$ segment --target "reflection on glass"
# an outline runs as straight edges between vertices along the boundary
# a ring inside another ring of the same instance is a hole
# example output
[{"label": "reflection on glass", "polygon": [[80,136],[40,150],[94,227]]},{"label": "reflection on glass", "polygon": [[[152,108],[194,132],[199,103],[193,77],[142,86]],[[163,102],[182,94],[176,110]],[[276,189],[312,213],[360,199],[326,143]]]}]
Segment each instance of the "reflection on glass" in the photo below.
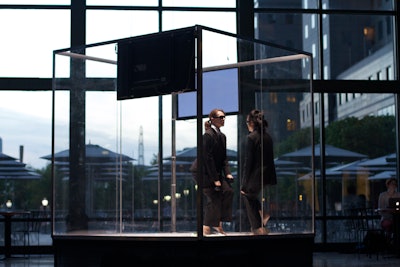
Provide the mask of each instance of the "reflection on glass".
[{"label": "reflection on glass", "polygon": [[[325,188],[326,214],[333,217],[328,223],[330,228],[327,242],[347,242],[355,240],[351,226],[350,218],[339,218],[343,216],[349,216],[349,206],[359,206],[373,209],[377,207],[379,194],[384,186],[386,179],[396,176],[396,155],[395,148],[396,140],[395,127],[396,123],[394,110],[395,98],[393,94],[371,94],[337,93],[330,96],[336,99],[336,104],[327,110],[326,117],[337,117],[325,125],[326,170],[323,177],[317,169],[316,186],[319,196],[315,203],[320,207],[315,211],[322,215],[323,211],[322,207],[323,195],[322,179],[325,179]],[[334,151],[330,150],[333,146],[340,149],[334,149],[341,154],[339,159],[333,159]],[[377,217],[375,223],[379,224],[379,217]],[[321,242],[319,236],[316,242]],[[351,204],[349,199],[353,199]]]},{"label": "reflection on glass", "polygon": [[374,0],[368,1],[349,0],[343,1],[335,1],[329,0],[331,1],[324,0],[323,3],[322,8],[325,9],[339,9],[360,10],[393,10],[393,1]]},{"label": "reflection on glass", "polygon": [[[392,22],[393,18],[389,16],[353,15],[355,16],[339,15],[330,15],[325,17],[325,21],[323,31],[326,36],[324,47],[324,60],[326,68],[326,78],[332,79],[373,80],[393,80],[394,52]],[[343,25],[345,20],[347,26]]]},{"label": "reflection on glass", "polygon": [[[89,234],[93,232],[111,235],[126,233],[184,233],[196,236],[198,208],[196,186],[189,168],[197,155],[197,130],[194,118],[196,111],[188,117],[176,118],[173,112],[174,104],[172,95],[163,95],[162,126],[163,141],[160,145],[157,138],[160,133],[159,113],[153,111],[159,109],[160,96],[142,97],[117,100],[116,83],[118,76],[114,45],[100,43],[83,49],[79,48],[68,51],[57,51],[55,66],[60,61],[62,68],[66,65],[64,59],[69,57],[72,68],[71,78],[55,77],[55,133],[54,176],[56,217],[54,227],[56,235],[74,234],[78,232]],[[241,140],[247,133],[241,122],[238,106],[239,100],[243,102],[245,110],[256,108],[263,110],[271,126],[271,133],[277,145],[277,156],[289,153],[294,149],[289,140],[299,131],[305,132],[308,137],[303,144],[308,146],[312,145],[311,128],[301,129],[299,110],[301,100],[310,99],[310,65],[305,62],[311,58],[309,54],[249,41],[227,34],[218,33],[212,29],[199,28],[203,33],[204,58],[198,59],[208,63],[203,68],[209,70],[204,72],[203,86],[214,86],[211,93],[203,94],[203,101],[217,106],[231,94],[232,108],[226,116],[227,126],[221,130],[227,135],[227,156],[236,181],[232,184],[235,194],[234,202],[233,221],[224,223],[224,230],[231,235],[250,234],[251,230],[246,221],[247,216],[240,203],[240,167]],[[271,216],[268,227],[270,232],[279,234],[308,233],[313,232],[313,183],[308,180],[300,183],[299,178],[310,171],[311,165],[282,160],[277,162],[279,179],[277,187],[266,189],[261,197],[266,210]],[[217,35],[222,44],[233,43],[237,52],[228,58],[220,57],[212,61],[213,36]],[[216,82],[221,76],[230,89],[218,94],[218,89],[226,84]],[[56,105],[61,102],[70,103],[70,110],[61,109]],[[137,155],[133,155],[132,150],[137,145],[140,149]],[[158,155],[161,144],[165,155]],[[70,88],[66,96],[64,88]]]},{"label": "reflection on glass", "polygon": [[318,78],[318,72],[317,70],[319,65],[318,38],[319,31],[316,14],[280,13],[263,13],[255,13],[255,35],[258,39],[294,49],[308,52],[313,54],[313,59],[314,69],[313,78]]},{"label": "reflection on glass", "polygon": [[255,0],[254,3],[254,7],[257,8],[279,8],[292,9],[296,8],[297,9],[301,8],[308,9],[313,9],[317,8],[318,0]]}]

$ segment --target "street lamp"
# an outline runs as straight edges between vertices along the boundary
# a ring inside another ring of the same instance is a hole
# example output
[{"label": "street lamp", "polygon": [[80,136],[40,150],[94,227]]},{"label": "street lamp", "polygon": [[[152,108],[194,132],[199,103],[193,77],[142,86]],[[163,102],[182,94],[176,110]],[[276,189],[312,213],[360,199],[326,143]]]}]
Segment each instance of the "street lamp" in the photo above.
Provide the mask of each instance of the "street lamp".
[{"label": "street lamp", "polygon": [[44,197],[41,202],[42,205],[44,209],[45,212],[46,210],[46,209],[49,203],[47,199],[47,198]]},{"label": "street lamp", "polygon": [[185,209],[184,207],[185,211],[185,218],[189,217],[188,216],[188,207],[187,203],[188,205],[187,201],[188,202],[187,198],[189,194],[190,190],[189,192],[189,189],[184,189],[183,192],[185,199],[185,203],[184,203],[185,205]]},{"label": "street lamp", "polygon": [[190,189],[185,189],[184,188],[183,193],[186,198],[188,196],[190,191],[188,190]]},{"label": "street lamp", "polygon": [[[46,197],[44,197],[41,202],[42,206],[43,206],[44,214],[46,217],[47,219],[47,215],[46,210],[49,203],[49,202]],[[47,221],[44,226],[44,228],[45,226],[44,231],[47,232]]]},{"label": "street lamp", "polygon": [[6,206],[9,210],[12,206],[12,201],[11,200],[7,200],[6,202]]}]

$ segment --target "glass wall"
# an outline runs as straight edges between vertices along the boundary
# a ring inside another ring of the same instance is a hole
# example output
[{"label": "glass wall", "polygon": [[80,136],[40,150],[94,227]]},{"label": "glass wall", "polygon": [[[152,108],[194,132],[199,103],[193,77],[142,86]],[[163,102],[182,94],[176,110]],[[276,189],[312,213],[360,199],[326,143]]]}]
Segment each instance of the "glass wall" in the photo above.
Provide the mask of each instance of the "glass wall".
[{"label": "glass wall", "polygon": [[[181,30],[165,35],[144,36],[148,42],[139,53],[162,53],[155,62],[149,54],[149,62],[141,61],[134,57],[126,59],[122,53],[124,45],[139,47],[141,38],[135,38],[96,44],[83,48],[55,51],[54,124],[53,180],[54,184],[54,235],[108,235],[161,233],[186,233],[192,236],[197,234],[198,210],[203,208],[198,196],[202,197],[203,185],[195,183],[189,168],[202,150],[196,148],[204,130],[202,126],[207,119],[195,109],[199,93],[206,106],[215,105],[202,111],[205,116],[213,109],[222,105],[220,97],[237,102],[227,107],[226,125],[222,130],[227,136],[228,160],[232,171],[235,175],[232,220],[224,221],[224,229],[230,235],[251,233],[240,191],[242,187],[241,173],[246,155],[244,141],[248,131],[244,124],[246,115],[239,112],[241,103],[264,111],[269,124],[270,133],[278,150],[295,132],[294,125],[300,115],[295,104],[304,97],[312,98],[310,80],[301,78],[310,76],[311,70],[305,74],[301,66],[310,59],[310,55],[271,45],[244,40],[228,33],[222,33],[209,28],[191,27],[191,38],[197,42],[195,47],[203,47],[201,55],[194,55],[194,43],[191,57],[182,59],[175,49],[166,50],[157,44],[159,52],[151,40],[160,36],[179,36]],[[295,162],[277,161],[279,185],[266,188],[260,196],[265,210],[271,217],[268,225],[269,231],[278,234],[313,233],[313,178],[303,183],[297,181],[303,172],[312,173],[312,166],[296,166]],[[177,67],[170,77],[170,60],[164,60],[166,52],[182,65],[189,62],[193,69],[187,89],[174,88]],[[146,140],[160,140],[159,146],[154,146],[152,165],[144,165],[141,158],[134,158],[132,145],[136,143],[135,136]],[[130,64],[136,67],[145,64],[155,79],[145,87],[136,85],[139,81],[128,79],[142,78],[136,71],[129,71]],[[190,88],[190,80],[194,81],[195,58],[202,61],[203,83]],[[312,127],[305,131],[308,137],[305,141],[312,148]],[[161,71],[163,83],[157,85],[158,65],[162,65]],[[187,43],[183,46],[174,38],[173,43],[184,51]],[[292,105],[284,113],[280,112],[283,105]],[[66,109],[62,103],[71,103],[70,108]],[[252,96],[243,100],[239,95]],[[199,173],[198,181],[206,178]],[[126,71],[128,80],[121,78]],[[223,78],[232,81],[221,83]],[[218,96],[218,90],[226,91]],[[121,68],[125,62],[127,69]],[[153,111],[160,109],[162,114]],[[282,120],[288,123],[281,125]]]},{"label": "glass wall", "polygon": [[[7,179],[3,180],[2,189],[4,197],[0,201],[4,209],[7,199],[11,198],[14,209],[42,209],[40,202],[45,197],[49,198],[50,186],[51,124],[52,50],[70,47],[72,42],[77,43],[77,36],[86,36],[80,43],[82,45],[200,24],[234,33],[239,32],[243,35],[309,52],[313,55],[313,73],[315,94],[313,102],[305,96],[298,105],[299,115],[297,123],[287,123],[299,130],[312,125],[311,117],[314,112],[316,135],[323,148],[333,140],[327,138],[324,131],[337,122],[355,117],[361,124],[364,117],[387,117],[396,116],[397,86],[389,82],[398,80],[396,49],[396,7],[393,0],[355,1],[300,0],[281,1],[271,0],[255,1],[251,5],[255,12],[251,17],[236,12],[247,12],[248,2],[243,0],[236,7],[236,1],[217,1],[191,3],[172,1],[161,1],[168,10],[158,6],[160,1],[117,1],[98,0],[86,1],[86,10],[81,10],[79,4],[84,7],[84,3],[65,1],[2,1],[0,8],[2,25],[8,25],[0,30],[5,41],[0,44],[2,59],[0,63],[0,124],[1,152],[42,175],[41,179],[24,180],[11,182]],[[329,233],[329,227],[324,226],[327,219],[340,220],[339,213],[332,213],[334,203],[339,201],[337,195],[346,196],[345,183],[331,189],[325,170],[333,166],[327,163],[322,165],[320,183],[318,187],[317,242],[326,243],[347,241]],[[132,147],[127,155],[146,165],[153,164],[159,152],[155,141],[159,137],[149,135],[145,126],[141,132],[139,125],[132,136]],[[367,190],[363,185],[355,191],[366,193],[370,200],[375,201],[372,187],[383,189],[384,180],[367,179]],[[365,155],[371,160],[393,153],[388,150],[377,153],[353,149],[352,145],[332,143],[338,147]],[[69,96],[66,92],[65,100],[57,102],[57,107],[69,116]],[[73,14],[87,14],[83,24],[70,22]],[[398,140],[390,135],[389,139],[394,138],[394,154],[398,149]],[[117,145],[113,144],[106,148],[118,153]],[[308,146],[298,141],[295,150]],[[68,147],[68,142],[58,148],[58,152]],[[96,77],[99,73],[91,71],[88,76]],[[151,103],[155,107],[158,113],[159,104]],[[371,137],[366,143],[378,140]],[[163,102],[163,107],[169,103],[169,99]],[[101,134],[101,140],[106,138],[107,134]],[[236,117],[235,123],[243,125]],[[93,55],[102,55],[101,50]],[[395,156],[395,170],[398,160]],[[233,135],[227,142],[237,137]],[[352,23],[343,23],[351,19]],[[374,172],[367,177],[374,177]],[[277,157],[281,155],[277,149]],[[396,126],[393,131],[398,132]]]},{"label": "glass wall", "polygon": [[[368,86],[363,85],[363,81],[387,81],[396,79],[395,67],[394,24],[394,13],[388,12],[394,9],[393,1],[320,1],[323,12],[296,13],[299,8],[314,9],[313,1],[257,1],[255,35],[264,40],[274,40],[283,44],[290,43],[294,47],[312,53],[315,68],[314,78],[320,81],[314,100],[303,99],[299,106],[302,111],[298,128],[308,128],[312,123],[309,119],[314,114],[316,134],[316,146],[322,145],[316,152],[316,188],[317,196],[315,204],[316,220],[316,243],[337,243],[356,242],[349,215],[349,199],[353,199],[350,207],[369,207],[376,210],[379,193],[385,190],[385,180],[392,177],[397,177],[397,153],[398,141],[396,137],[396,95],[386,89],[390,88],[397,90],[389,83],[385,83]],[[271,8],[292,8],[296,11],[282,14]],[[304,151],[306,147],[297,140],[298,152]],[[375,225],[379,227],[379,214],[375,213]],[[337,86],[329,83],[334,80],[342,80]],[[370,10],[383,11],[371,14]],[[306,175],[299,180],[307,180]]]}]

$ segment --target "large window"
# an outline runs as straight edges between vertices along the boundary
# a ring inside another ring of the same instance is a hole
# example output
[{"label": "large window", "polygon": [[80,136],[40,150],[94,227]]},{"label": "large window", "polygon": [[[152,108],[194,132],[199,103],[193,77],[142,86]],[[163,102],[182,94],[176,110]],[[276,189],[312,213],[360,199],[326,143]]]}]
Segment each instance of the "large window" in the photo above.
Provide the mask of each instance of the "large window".
[{"label": "large window", "polygon": [[2,27],[0,30],[1,35],[4,36],[4,41],[0,45],[0,56],[2,59],[0,63],[0,72],[1,77],[22,77],[51,78],[52,72],[52,51],[61,47],[70,47],[70,10],[36,10],[0,9],[0,23],[3,25],[9,25],[9,27]]},{"label": "large window", "polygon": [[[397,130],[395,121],[396,85],[385,81],[396,80],[396,65],[394,37],[395,30],[394,25],[393,1],[321,1],[323,11],[317,10],[316,1],[266,1],[256,1],[255,24],[255,35],[260,39],[285,45],[289,43],[295,48],[304,50],[313,54],[314,72],[313,77],[316,81],[320,94],[316,94],[312,103],[306,98],[299,103],[302,117],[297,127],[305,129],[311,125],[312,109],[314,105],[315,126],[318,130],[323,124],[324,130],[317,131],[316,142],[324,146],[318,153],[326,152],[316,163],[316,191],[318,195],[316,199],[316,243],[325,243],[356,242],[346,210],[347,202],[353,194],[364,199],[360,202],[365,207],[377,208],[377,199],[380,192],[385,190],[385,179],[396,176],[397,164],[396,148],[399,143],[395,134]],[[299,151],[306,148],[294,134],[293,139]],[[277,12],[278,8],[293,9],[293,12]],[[382,81],[381,85],[377,84],[366,86],[369,81]],[[333,154],[335,149],[340,149],[341,153],[336,159]],[[378,160],[383,164],[378,166],[369,165]],[[342,80],[341,84],[333,85],[333,80]],[[297,12],[304,7],[308,12]],[[377,135],[386,136],[376,141]],[[308,176],[298,178],[303,182]],[[379,216],[375,214],[377,226]]]},{"label": "large window", "polygon": [[[5,180],[0,183],[3,194],[0,200],[2,206],[10,197],[16,208],[37,209],[41,207],[40,201],[51,192],[48,172],[51,150],[51,102],[52,50],[70,47],[72,42],[78,39],[81,45],[128,37],[200,24],[232,33],[236,33],[311,53],[313,61],[303,61],[301,68],[308,69],[312,62],[314,71],[311,76],[315,81],[317,91],[312,104],[310,96],[301,99],[289,94],[284,99],[297,107],[299,116],[281,122],[281,126],[294,134],[312,125],[311,117],[314,111],[316,128],[325,127],[318,139],[325,149],[330,145],[367,156],[364,161],[387,157],[390,175],[397,175],[397,156],[391,157],[399,149],[398,128],[394,127],[384,138],[373,128],[373,133],[350,143],[351,137],[337,141],[337,132],[349,131],[348,135],[361,131],[350,127],[356,124],[368,128],[370,124],[390,126],[396,121],[397,88],[391,81],[398,81],[398,59],[395,52],[396,42],[395,35],[398,30],[394,0],[358,1],[299,0],[295,1],[267,0],[254,1],[254,18],[235,13],[249,6],[247,0],[232,1],[182,1],[134,0],[126,1],[104,0],[86,0],[86,9],[79,10],[84,4],[79,2],[42,0],[32,1],[25,0],[13,1],[0,0],[0,16],[2,41],[0,45],[0,152],[26,164],[26,169],[38,171],[45,178],[12,182]],[[351,171],[344,168],[345,163],[351,164],[355,161],[332,161],[323,157],[322,173],[317,176],[317,243],[351,241],[339,233],[345,225],[341,218],[348,185],[356,185],[356,194],[366,196],[368,204],[374,205],[378,191],[383,190],[384,179],[376,171],[360,172],[363,165],[357,165]],[[157,136],[149,136],[145,127],[142,131],[140,125],[132,125],[131,146],[128,154],[145,165],[151,165],[157,158]],[[65,95],[56,105],[68,118],[70,109],[69,96]],[[96,114],[86,114],[94,119],[88,122],[105,128],[102,119],[109,116],[103,111]],[[86,142],[95,144],[100,140],[105,140],[115,130],[115,124],[99,135],[98,139],[91,138]],[[100,77],[109,70],[93,71],[94,63],[87,63],[87,77]],[[71,15],[84,13],[87,17],[83,24],[71,20]],[[308,146],[293,136],[293,150]],[[96,105],[97,92],[91,92],[86,105]],[[66,57],[61,75],[68,77],[70,65]],[[374,143],[377,151],[364,150],[364,144]],[[104,55],[103,51],[93,49],[92,56]],[[272,93],[269,97],[276,103],[282,100]],[[106,58],[113,59],[117,53],[113,49]],[[160,107],[155,103],[150,103],[154,113]],[[306,177],[299,176],[299,183],[306,183]],[[363,144],[353,144],[362,139]],[[105,182],[100,192],[108,186]],[[163,106],[171,104],[166,100]],[[106,92],[102,100],[107,100]]]}]

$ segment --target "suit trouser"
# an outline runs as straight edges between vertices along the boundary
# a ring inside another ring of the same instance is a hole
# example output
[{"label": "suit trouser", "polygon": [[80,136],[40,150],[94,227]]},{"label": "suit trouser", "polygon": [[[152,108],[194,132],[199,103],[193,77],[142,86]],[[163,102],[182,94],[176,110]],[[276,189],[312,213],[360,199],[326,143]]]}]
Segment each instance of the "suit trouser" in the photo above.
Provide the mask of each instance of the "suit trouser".
[{"label": "suit trouser", "polygon": [[252,194],[248,194],[244,196],[243,200],[245,204],[248,217],[250,225],[252,230],[258,229],[258,228],[262,227],[262,219],[260,213],[261,207],[261,203],[258,197],[258,195]]},{"label": "suit trouser", "polygon": [[218,227],[220,222],[231,222],[232,220],[233,191],[232,187],[227,181],[223,180],[221,184],[221,190],[217,191],[213,188],[204,188],[203,193],[205,197],[204,218],[204,225],[212,227]]}]

